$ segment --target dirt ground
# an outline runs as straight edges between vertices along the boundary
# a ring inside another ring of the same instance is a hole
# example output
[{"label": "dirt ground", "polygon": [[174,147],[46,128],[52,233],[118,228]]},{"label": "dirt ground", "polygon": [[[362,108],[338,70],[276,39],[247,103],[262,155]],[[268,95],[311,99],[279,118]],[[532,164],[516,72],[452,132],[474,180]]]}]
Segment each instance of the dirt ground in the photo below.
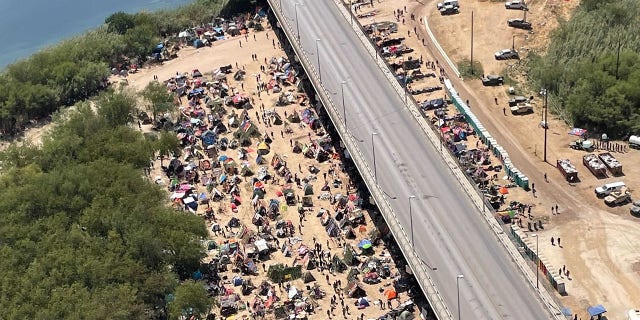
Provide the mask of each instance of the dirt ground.
[{"label": "dirt ground", "polygon": [[[300,154],[293,153],[290,146],[291,141],[298,141],[304,144],[319,138],[308,126],[291,125],[292,133],[283,133],[284,126],[268,126],[262,121],[256,123],[253,114],[258,112],[263,103],[265,110],[274,110],[285,120],[285,114],[299,113],[305,108],[296,103],[286,106],[274,107],[278,95],[263,92],[259,97],[256,88],[256,77],[265,58],[285,56],[278,41],[269,27],[265,32],[250,33],[246,41],[244,37],[237,37],[214,43],[212,47],[206,47],[198,49],[185,48],[180,51],[177,59],[165,62],[162,66],[145,69],[128,77],[128,85],[139,91],[156,76],[161,80],[168,79],[178,72],[182,73],[197,69],[206,74],[211,72],[214,68],[228,64],[237,65],[246,71],[243,90],[241,83],[231,79],[229,84],[237,91],[247,93],[254,101],[255,109],[249,110],[249,115],[262,132],[270,134],[274,139],[270,146],[269,161],[275,153],[282,156],[292,171],[302,178],[310,175],[308,167],[313,164],[320,170],[317,181],[313,182],[315,194],[313,212],[307,212],[302,227],[298,230],[299,218],[296,207],[291,207],[283,214],[282,219],[292,221],[296,227],[296,236],[300,241],[291,247],[295,250],[302,244],[312,249],[315,240],[333,253],[342,256],[342,244],[329,237],[316,214],[320,208],[334,208],[327,200],[316,199],[324,182],[322,175],[327,173],[331,167],[336,168],[334,177],[344,182],[338,187],[330,189],[332,194],[339,193],[357,195],[358,191],[352,186],[348,189],[349,177],[340,170],[342,165],[338,158],[321,164]],[[382,292],[391,286],[391,280],[387,279],[377,284],[363,284],[372,306],[358,310],[354,305],[355,299],[344,296],[344,303],[351,309],[344,319],[352,319],[362,316],[368,319],[376,318],[385,313],[378,305],[378,300],[387,301]],[[346,273],[331,273],[318,269],[311,271],[320,287],[327,295],[324,299],[318,300],[319,306],[315,314],[309,315],[310,319],[327,319],[326,311],[331,310],[329,300],[335,293],[325,277],[329,277],[330,283],[340,279],[343,286],[347,283]],[[253,211],[250,201],[251,189],[243,189],[241,193],[246,202],[240,205],[237,214],[231,211],[228,200],[211,203],[215,213],[220,206],[224,213],[217,216],[217,222],[223,227],[231,217],[237,217],[252,230],[256,229],[251,222]],[[292,264],[297,255],[294,250],[293,257],[285,257],[280,250],[271,254],[271,259],[258,265],[259,275],[246,277],[255,285],[259,285],[266,276],[262,268],[277,263]],[[357,250],[358,242],[367,237],[368,232],[376,227],[366,213],[366,231],[358,232],[355,239],[347,239],[344,241]],[[375,247],[375,256],[390,263],[392,273],[398,273],[386,248],[381,244]],[[265,199],[274,198],[276,191],[283,190],[284,184],[281,178],[277,185],[268,184]],[[301,278],[290,283],[304,292],[303,296],[308,296],[306,286],[314,283],[304,284]],[[393,301],[393,308],[408,299],[407,293],[399,293],[398,298]],[[164,176],[157,163],[151,177]],[[340,303],[332,313],[335,317],[342,318]],[[211,238],[221,243],[225,239],[210,232]],[[236,151],[230,149],[225,153],[230,157],[236,157]],[[239,313],[240,317],[245,318],[250,314],[246,309]],[[206,206],[200,206],[197,213],[203,216]],[[254,294],[241,299],[252,302]],[[286,292],[278,292],[281,299],[286,299]],[[258,61],[253,61],[251,57],[255,52],[258,56]],[[293,91],[294,87],[284,87],[284,91]],[[229,271],[227,283],[233,277],[233,273]],[[145,125],[142,130],[149,131],[151,125]],[[257,172],[257,165],[252,165],[253,172]],[[255,163],[251,159],[256,157],[249,154],[250,163]],[[204,186],[199,186],[199,193],[205,190]],[[303,192],[298,188],[295,192],[299,195]],[[262,80],[266,79],[266,74],[262,73]],[[213,222],[208,221],[209,229]],[[332,182],[330,173],[327,178]],[[242,40],[242,48],[238,42]]]},{"label": "dirt ground", "polygon": [[[609,310],[608,315],[610,319],[622,319],[628,309],[638,307],[637,301],[640,297],[640,254],[634,246],[640,239],[640,221],[629,214],[629,205],[613,208],[608,207],[594,195],[593,188],[608,182],[623,180],[632,190],[640,189],[640,167],[637,161],[640,151],[612,152],[624,166],[624,176],[597,179],[582,164],[583,152],[570,149],[567,144],[577,138],[568,134],[570,127],[549,114],[547,162],[543,161],[543,129],[538,125],[542,118],[542,101],[535,92],[517,92],[525,96],[535,95],[534,114],[519,116],[503,115],[502,109],[509,98],[505,87],[483,87],[478,79],[452,80],[463,99],[469,99],[471,108],[485,126],[512,157],[513,163],[531,179],[537,190],[536,196],[521,190],[509,193],[508,199],[533,204],[533,216],[549,221],[540,235],[540,253],[556,268],[566,267],[571,277],[564,276],[568,296],[558,298],[582,318],[587,318],[586,309],[589,305],[602,304]],[[436,11],[436,1],[384,1],[375,4],[375,21],[394,21],[393,10],[407,8],[407,12],[415,14],[415,21],[411,21],[409,13],[404,15],[406,25],[399,24],[398,36],[410,35],[405,42],[411,47],[418,49],[413,55],[424,55],[424,59],[445,60],[433,48],[419,19],[426,16],[437,39],[454,62],[470,57],[470,43],[471,11],[474,11],[474,59],[481,62],[486,73],[502,74],[506,68],[513,68],[514,61],[497,61],[492,57],[495,51],[511,47],[512,39],[525,58],[528,50],[544,51],[548,35],[557,24],[557,16],[567,18],[578,3],[574,1],[529,1],[530,11],[526,18],[533,23],[535,33],[509,28],[506,24],[506,19],[523,17],[522,11],[506,10],[503,2],[470,0],[462,2],[460,15],[442,16]],[[555,167],[556,159],[569,158],[579,171],[580,182],[569,184]],[[562,247],[550,243],[551,237],[562,238]],[[551,207],[558,204],[559,215],[551,214]],[[455,74],[445,65],[444,70],[450,75]],[[366,18],[362,23],[369,23],[374,19]],[[422,46],[421,39],[426,39],[426,46]],[[549,183],[544,181],[544,174],[548,176]],[[415,26],[418,32],[417,36],[412,32]],[[631,196],[639,197],[636,190]],[[498,97],[498,105],[493,101]]]}]

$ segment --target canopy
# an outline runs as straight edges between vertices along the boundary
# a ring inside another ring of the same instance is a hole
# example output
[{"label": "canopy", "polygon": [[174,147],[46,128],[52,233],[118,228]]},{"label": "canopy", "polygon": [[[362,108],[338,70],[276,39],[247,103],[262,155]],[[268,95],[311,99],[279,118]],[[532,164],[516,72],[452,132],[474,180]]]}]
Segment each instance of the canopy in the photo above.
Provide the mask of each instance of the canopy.
[{"label": "canopy", "polygon": [[358,304],[361,306],[369,306],[369,302],[368,301],[365,297],[360,297],[362,298],[358,299]]},{"label": "canopy", "polygon": [[580,136],[581,138],[585,133],[586,135],[587,131],[586,129],[576,128],[572,128],[569,132],[570,135]]},{"label": "canopy", "polygon": [[397,296],[397,294],[395,290],[393,289],[387,289],[384,293],[384,294],[388,301],[389,300],[395,299]]},{"label": "canopy", "polygon": [[592,306],[587,309],[588,312],[591,317],[599,315],[605,313],[606,311],[605,307],[601,305],[595,305],[597,306]]},{"label": "canopy", "polygon": [[506,187],[502,187],[499,189],[499,193],[505,195],[503,194],[508,194],[509,192],[507,188]]},{"label": "canopy", "polygon": [[263,141],[264,142],[260,142],[260,144],[258,146],[258,150],[268,150],[269,148],[269,146]]},{"label": "canopy", "polygon": [[368,239],[364,239],[359,242],[358,247],[364,249],[368,249],[372,247],[372,244],[370,240]]}]

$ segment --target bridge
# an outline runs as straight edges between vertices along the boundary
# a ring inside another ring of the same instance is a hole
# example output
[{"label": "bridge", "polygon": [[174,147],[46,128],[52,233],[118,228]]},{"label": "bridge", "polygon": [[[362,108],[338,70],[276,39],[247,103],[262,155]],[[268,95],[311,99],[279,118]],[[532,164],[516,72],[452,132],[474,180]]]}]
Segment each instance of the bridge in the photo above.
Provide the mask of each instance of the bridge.
[{"label": "bridge", "polygon": [[348,11],[338,0],[268,0],[273,11],[339,134],[383,215],[438,319],[512,319],[517,320],[562,319],[559,309],[542,286],[538,290],[535,272],[531,270],[493,217],[482,198],[464,175],[449,152],[443,149],[438,137],[424,120],[410,98],[406,94]]}]

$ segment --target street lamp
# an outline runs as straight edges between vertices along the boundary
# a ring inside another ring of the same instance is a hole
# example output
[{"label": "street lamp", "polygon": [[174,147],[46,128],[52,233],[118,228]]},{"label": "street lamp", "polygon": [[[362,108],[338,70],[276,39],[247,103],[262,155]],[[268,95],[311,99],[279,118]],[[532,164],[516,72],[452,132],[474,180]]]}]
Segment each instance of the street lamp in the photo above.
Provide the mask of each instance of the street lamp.
[{"label": "street lamp", "polygon": [[532,234],[529,236],[537,238],[536,239],[536,255],[535,259],[536,269],[536,288],[539,289],[539,259],[538,254],[539,242],[539,238],[537,234]]},{"label": "street lamp", "polygon": [[414,239],[413,224],[412,213],[412,209],[411,200],[415,198],[415,196],[414,195],[410,195],[408,198],[409,207],[410,225],[411,241],[412,249],[414,245]]},{"label": "street lamp", "polygon": [[376,160],[375,151],[374,136],[378,135],[378,133],[377,132],[373,132],[372,131],[371,136],[372,151],[373,157],[374,176],[374,180],[376,181],[377,184],[377,175]]},{"label": "street lamp", "polygon": [[298,3],[294,3],[295,15],[296,23],[297,35],[297,39],[298,43],[300,43],[300,39],[299,24],[298,13],[297,8],[299,4]]},{"label": "street lamp", "polygon": [[513,35],[512,38],[512,50],[515,51],[515,39],[516,35]]},{"label": "street lamp", "polygon": [[544,111],[543,109],[544,115],[543,125],[544,133],[544,144],[543,161],[547,163],[547,138],[548,124],[547,120],[548,116],[548,106],[547,102],[548,102],[547,96],[548,98],[548,93],[546,89],[542,89],[540,94],[544,95]]},{"label": "street lamp", "polygon": [[458,320],[462,319],[461,318],[461,314],[460,301],[460,295],[459,280],[464,278],[464,275],[460,274],[458,274],[456,278],[457,294],[457,302]]},{"label": "street lamp", "polygon": [[319,46],[318,44],[321,39],[317,38],[316,41],[316,54],[317,58],[318,72],[319,79],[322,83],[322,78],[320,62],[319,51]]},{"label": "street lamp", "polygon": [[346,83],[346,81],[342,81],[341,84],[341,88],[342,104],[343,112],[344,124],[346,130],[347,124],[347,119],[345,102],[344,97],[344,86]]}]

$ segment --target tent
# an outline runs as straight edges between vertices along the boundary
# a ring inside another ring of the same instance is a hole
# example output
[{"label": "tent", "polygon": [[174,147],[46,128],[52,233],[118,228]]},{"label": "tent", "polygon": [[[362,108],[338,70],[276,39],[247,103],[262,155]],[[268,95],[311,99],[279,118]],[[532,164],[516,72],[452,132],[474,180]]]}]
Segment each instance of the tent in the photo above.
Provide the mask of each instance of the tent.
[{"label": "tent", "polygon": [[371,241],[367,239],[364,239],[359,242],[358,247],[362,249],[368,249],[372,247],[372,245]]},{"label": "tent", "polygon": [[315,277],[312,275],[310,271],[308,271],[304,273],[302,277],[304,283],[308,283],[311,282],[316,281]]},{"label": "tent", "polygon": [[357,302],[359,307],[368,307],[370,305],[368,299],[366,297],[362,297],[357,300]]},{"label": "tent", "polygon": [[396,298],[397,297],[397,293],[396,293],[395,289],[388,289],[384,291],[384,294],[387,299],[387,300],[391,300]]},{"label": "tent", "polygon": [[398,319],[403,320],[411,320],[415,318],[414,314],[408,310],[404,310],[399,316]]},{"label": "tent", "polygon": [[196,39],[194,40],[193,41],[193,45],[196,49],[204,47],[204,43],[200,39]]},{"label": "tent", "polygon": [[366,296],[366,292],[362,287],[362,286],[359,281],[355,280],[351,280],[347,285],[345,290],[350,298],[359,298],[364,297]]},{"label": "tent", "polygon": [[590,316],[592,317],[600,315],[606,312],[606,310],[604,306],[602,305],[598,305],[594,306],[590,306],[587,310]]}]

